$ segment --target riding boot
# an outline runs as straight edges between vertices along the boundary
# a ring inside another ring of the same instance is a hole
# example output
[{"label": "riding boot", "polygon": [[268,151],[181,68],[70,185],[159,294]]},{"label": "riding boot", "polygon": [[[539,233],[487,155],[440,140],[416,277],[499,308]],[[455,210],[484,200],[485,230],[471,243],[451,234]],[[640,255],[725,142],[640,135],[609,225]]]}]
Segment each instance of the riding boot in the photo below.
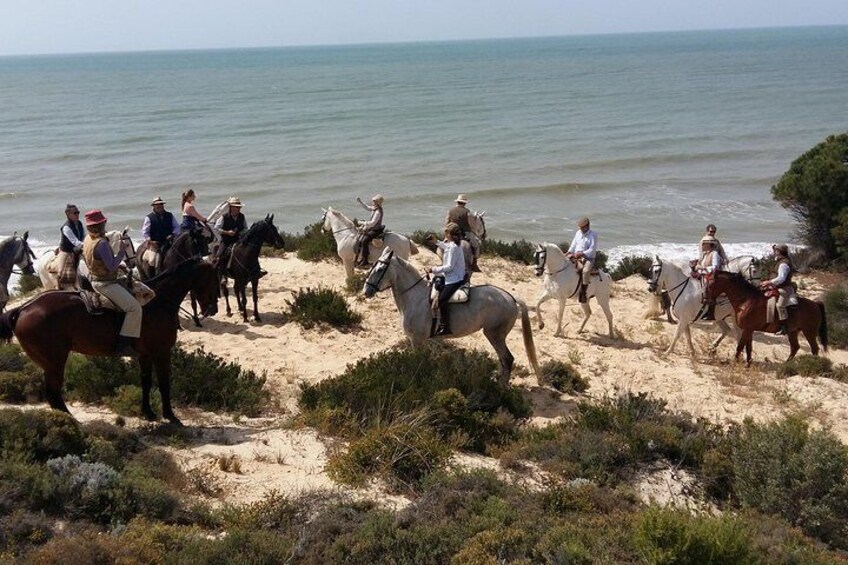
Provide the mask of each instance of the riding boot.
[{"label": "riding boot", "polygon": [[587,301],[587,291],[588,285],[586,284],[581,283],[581,287],[579,293],[578,299],[580,303],[586,303]]},{"label": "riding boot", "polygon": [[707,310],[700,319],[708,321],[715,321],[715,310],[716,304],[712,301],[707,304]]},{"label": "riding boot", "polygon": [[780,320],[780,328],[775,333],[775,335],[787,335],[788,333],[788,328],[787,321],[785,320]]},{"label": "riding boot", "polygon": [[137,351],[133,348],[133,343],[136,339],[123,335],[119,335],[112,355],[123,357],[134,357],[138,355]]},{"label": "riding boot", "polygon": [[450,327],[450,322],[449,305],[445,304],[441,309],[440,316],[439,325],[436,331],[435,336],[444,336],[452,334]]}]

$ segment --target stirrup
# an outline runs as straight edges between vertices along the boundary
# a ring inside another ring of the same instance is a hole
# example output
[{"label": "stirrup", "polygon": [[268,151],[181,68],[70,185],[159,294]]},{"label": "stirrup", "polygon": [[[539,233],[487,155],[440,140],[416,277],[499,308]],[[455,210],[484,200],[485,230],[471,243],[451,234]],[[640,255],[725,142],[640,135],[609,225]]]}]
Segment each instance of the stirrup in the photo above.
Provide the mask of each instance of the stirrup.
[{"label": "stirrup", "polygon": [[452,335],[452,332],[449,326],[443,325],[439,325],[439,326],[436,331],[435,336],[443,336]]}]

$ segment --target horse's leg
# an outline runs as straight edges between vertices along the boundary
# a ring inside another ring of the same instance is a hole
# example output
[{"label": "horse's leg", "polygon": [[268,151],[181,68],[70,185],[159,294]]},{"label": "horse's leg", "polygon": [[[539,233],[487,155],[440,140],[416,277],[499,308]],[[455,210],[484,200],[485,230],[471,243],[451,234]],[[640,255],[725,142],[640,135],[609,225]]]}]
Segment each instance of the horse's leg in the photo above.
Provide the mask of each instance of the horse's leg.
[{"label": "horse's leg", "polygon": [[802,331],[804,335],[810,346],[812,356],[813,355],[818,355],[819,351],[819,346],[817,341],[817,337],[816,333],[810,330],[804,329]]},{"label": "horse's leg", "polygon": [[583,308],[584,318],[578,330],[578,333],[584,333],[584,329],[591,315],[591,309],[587,299],[587,302],[581,304],[582,310]]},{"label": "horse's leg", "polygon": [[559,297],[558,300],[557,326],[555,337],[563,337],[562,325],[563,323],[564,311],[566,304],[566,299]]},{"label": "horse's leg", "polygon": [[234,291],[238,308],[243,318],[243,322],[249,322],[246,308],[247,300],[246,295],[247,281],[236,279],[234,282]]},{"label": "horse's leg", "polygon": [[715,352],[718,346],[725,337],[729,334],[730,330],[730,326],[723,320],[716,320],[716,324],[720,328],[721,334],[710,344],[710,351]]},{"label": "horse's leg", "polygon": [[798,337],[798,330],[794,330],[789,332],[788,336],[788,340],[790,345],[790,354],[786,361],[788,361],[794,358],[800,348]]},{"label": "horse's leg", "polygon": [[608,322],[609,337],[614,340],[615,336],[613,322],[613,318],[609,303],[609,295],[603,295],[596,298],[598,303],[602,310]]},{"label": "horse's leg", "polygon": [[65,403],[62,396],[62,392],[65,366],[69,352],[67,351],[57,359],[51,359],[38,355],[34,355],[29,351],[26,352],[44,369],[45,385],[45,396],[51,408],[68,413],[70,412]]},{"label": "horse's leg", "polygon": [[752,351],[753,331],[746,331],[746,341],[745,345],[746,353],[746,366],[750,367],[752,360]]},{"label": "horse's leg", "polygon": [[500,328],[484,328],[483,333],[495,350],[500,363],[499,383],[505,386],[508,385],[514,361],[514,357],[509,350],[506,343],[506,333]]},{"label": "horse's leg", "polygon": [[142,396],[141,411],[143,416],[150,421],[156,421],[157,417],[150,404],[150,394],[152,387],[152,372],[153,364],[149,355],[140,355],[138,359],[139,363],[141,377],[142,391]]},{"label": "horse's leg", "polygon": [[540,330],[544,329],[545,325],[541,315],[541,305],[545,302],[553,298],[548,292],[547,290],[543,290],[538,299],[535,306],[536,312],[537,322]]},{"label": "horse's leg", "polygon": [[696,354],[694,346],[692,341],[691,328],[691,324],[684,325],[685,330],[685,334],[690,355],[691,358],[694,359],[696,358]]},{"label": "horse's leg", "polygon": [[687,321],[682,319],[678,316],[679,323],[676,330],[675,334],[670,345],[663,353],[667,355],[672,353],[675,347],[677,342],[683,333],[687,330],[689,325]]},{"label": "horse's leg", "polygon": [[171,351],[167,350],[156,356],[153,361],[155,365],[158,383],[162,401],[163,413],[163,417],[175,425],[182,426],[182,422],[177,418],[172,409],[170,384],[171,374]]},{"label": "horse's leg", "polygon": [[[228,290],[227,279],[222,277],[221,284],[221,290],[223,295],[225,299],[226,309],[226,316],[232,316],[232,313],[229,301],[229,295]],[[235,293],[235,286],[234,291]]]},{"label": "horse's leg", "polygon": [[197,328],[202,327],[197,311],[197,303],[196,296],[194,290],[190,290],[190,297],[193,316],[193,320]]},{"label": "horse's leg", "polygon": [[261,322],[261,320],[258,309],[258,296],[257,291],[258,283],[258,279],[251,279],[252,293],[253,302],[254,310],[254,320],[257,322]]}]

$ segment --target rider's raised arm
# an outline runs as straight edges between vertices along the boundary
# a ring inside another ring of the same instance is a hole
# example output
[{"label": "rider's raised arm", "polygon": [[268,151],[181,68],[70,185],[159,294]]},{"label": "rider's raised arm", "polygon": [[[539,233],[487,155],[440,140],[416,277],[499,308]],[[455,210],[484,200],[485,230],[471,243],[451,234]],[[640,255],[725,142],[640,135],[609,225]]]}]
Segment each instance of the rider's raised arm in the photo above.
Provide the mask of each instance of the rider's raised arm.
[{"label": "rider's raised arm", "polygon": [[372,212],[377,209],[376,208],[375,206],[371,206],[366,204],[359,198],[357,198],[357,201],[362,207],[370,212]]}]

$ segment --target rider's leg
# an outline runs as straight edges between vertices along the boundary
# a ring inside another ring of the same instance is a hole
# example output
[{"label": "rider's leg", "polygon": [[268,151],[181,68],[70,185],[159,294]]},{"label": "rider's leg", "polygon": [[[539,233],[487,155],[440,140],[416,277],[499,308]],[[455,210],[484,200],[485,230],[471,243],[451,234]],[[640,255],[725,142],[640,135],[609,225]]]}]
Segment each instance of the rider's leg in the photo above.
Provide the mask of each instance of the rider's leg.
[{"label": "rider's leg", "polygon": [[777,291],[779,293],[776,305],[777,306],[778,316],[780,323],[780,328],[774,335],[786,335],[788,332],[788,310],[789,292],[785,289],[782,288]]},{"label": "rider's leg", "polygon": [[140,337],[142,318],[142,308],[138,301],[118,282],[99,282],[94,284],[97,291],[108,298],[121,310],[126,313],[114,350],[115,354],[124,356],[137,354],[131,345]]},{"label": "rider's leg", "polygon": [[436,332],[436,336],[445,335],[453,334],[450,328],[450,309],[449,300],[456,290],[462,286],[462,282],[447,284],[440,290],[439,298],[440,320],[439,326]]},{"label": "rider's leg", "polygon": [[706,298],[707,290],[711,281],[708,278],[706,281],[704,290],[705,296],[702,303],[706,304],[706,309],[705,313],[701,316],[700,320],[715,321],[715,312],[716,304],[715,300],[709,299]]},{"label": "rider's leg", "polygon": [[578,299],[580,303],[587,303],[587,289],[591,279],[591,272],[594,267],[594,261],[592,260],[586,259],[583,264],[582,278],[580,291]]},{"label": "rider's leg", "polygon": [[368,230],[363,233],[360,246],[361,248],[360,254],[361,256],[360,266],[365,266],[369,265],[370,245],[375,235],[372,230]]}]

